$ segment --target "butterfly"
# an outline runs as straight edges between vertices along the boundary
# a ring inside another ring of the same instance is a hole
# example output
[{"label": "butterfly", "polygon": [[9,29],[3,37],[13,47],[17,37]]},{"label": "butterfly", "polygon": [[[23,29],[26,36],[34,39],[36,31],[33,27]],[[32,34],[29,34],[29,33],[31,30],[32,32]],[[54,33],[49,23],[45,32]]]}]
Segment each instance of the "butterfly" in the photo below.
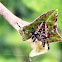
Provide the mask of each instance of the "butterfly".
[{"label": "butterfly", "polygon": [[62,39],[58,32],[57,31],[57,22],[58,14],[58,10],[56,9],[54,9],[50,11],[44,14],[43,14],[36,19],[34,20],[35,21],[30,24],[21,28],[21,26],[19,32],[21,35],[23,39],[23,41],[25,41],[31,38],[33,40],[31,40],[33,43],[36,42],[37,39],[40,43],[41,41],[44,48],[46,43],[48,46],[48,51],[49,49],[49,43],[60,41],[62,41]]}]

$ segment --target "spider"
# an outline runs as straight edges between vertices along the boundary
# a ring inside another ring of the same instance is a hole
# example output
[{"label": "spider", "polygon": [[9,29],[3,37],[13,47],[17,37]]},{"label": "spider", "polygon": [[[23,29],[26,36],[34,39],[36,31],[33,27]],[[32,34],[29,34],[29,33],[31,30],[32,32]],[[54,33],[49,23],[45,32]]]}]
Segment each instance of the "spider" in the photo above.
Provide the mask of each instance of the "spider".
[{"label": "spider", "polygon": [[48,32],[49,32],[47,23],[45,22],[47,21],[42,21],[37,27],[35,31],[32,36],[32,40],[34,43],[36,39],[39,41],[43,41],[42,44],[44,48],[45,46],[46,41],[47,39],[48,49],[49,51],[49,43]]},{"label": "spider", "polygon": [[[48,26],[46,21],[40,21],[42,22],[37,24],[38,26],[36,28],[35,32],[30,32],[32,33],[27,32],[24,28],[23,30],[24,32],[30,35],[32,35],[31,39],[32,37],[32,42],[35,42],[36,40],[37,38],[37,40],[42,42],[43,47],[45,47],[45,43],[47,43],[48,47],[48,51],[50,49],[49,46],[49,38],[53,36],[54,29],[53,30],[51,26],[52,32],[50,35],[49,32]],[[32,27],[32,31],[33,30],[36,25]],[[18,23],[16,24],[20,27],[18,24]],[[55,29],[56,26],[54,26]]]}]

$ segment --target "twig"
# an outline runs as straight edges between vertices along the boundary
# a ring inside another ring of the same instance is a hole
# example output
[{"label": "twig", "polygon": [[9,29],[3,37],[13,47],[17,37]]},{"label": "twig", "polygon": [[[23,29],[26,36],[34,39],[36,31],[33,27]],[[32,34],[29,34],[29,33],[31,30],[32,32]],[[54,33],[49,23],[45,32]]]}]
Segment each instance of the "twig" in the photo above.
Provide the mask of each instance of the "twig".
[{"label": "twig", "polygon": [[21,27],[22,27],[29,24],[29,23],[24,21],[13,14],[0,2],[0,13],[11,25],[17,30],[19,30],[19,28],[17,24],[17,22],[20,26]]}]

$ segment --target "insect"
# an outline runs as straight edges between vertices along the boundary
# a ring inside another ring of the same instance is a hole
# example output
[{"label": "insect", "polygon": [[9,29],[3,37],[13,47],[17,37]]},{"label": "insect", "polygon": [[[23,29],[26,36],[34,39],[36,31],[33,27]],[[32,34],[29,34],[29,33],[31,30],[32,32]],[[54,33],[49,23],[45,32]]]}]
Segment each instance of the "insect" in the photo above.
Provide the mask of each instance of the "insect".
[{"label": "insect", "polygon": [[58,18],[57,14],[57,10],[55,9],[53,10],[52,10],[42,15],[34,21],[34,22],[27,26],[24,26],[21,30],[21,28],[18,24],[17,22],[17,24],[20,28],[20,30],[19,31],[22,36],[22,37],[24,41],[28,39],[32,38],[32,42],[36,42],[36,40],[37,40],[41,42],[42,42],[43,47],[45,47],[45,42],[48,46],[48,51],[49,49],[49,43],[57,41],[61,41],[62,39],[57,32],[57,16]]},{"label": "insect", "polygon": [[[49,29],[48,29],[48,26],[47,24],[46,21],[43,21],[39,24],[38,22],[35,32],[32,32],[30,33],[26,31],[24,28],[23,31],[26,32],[28,35],[32,35],[31,39],[32,38],[32,42],[35,42],[37,38],[38,41],[41,41],[43,44],[42,45],[43,45],[43,47],[45,47],[45,43],[47,43],[48,44],[48,50],[49,50],[49,37],[52,37],[54,35],[52,34],[53,32],[49,35]],[[32,27],[32,31],[36,25]],[[20,27],[19,25],[18,26]],[[17,24],[19,24],[17,23]],[[52,36],[51,35],[52,35]],[[43,41],[43,42],[42,41]]]},{"label": "insect", "polygon": [[[45,47],[46,40],[47,40],[48,48],[49,50],[49,45],[48,32],[48,26],[46,22],[44,21],[43,20],[40,24],[36,24],[38,25],[36,28],[35,32],[30,33],[26,32],[27,33],[30,35],[32,35],[32,42],[35,42],[36,38],[38,41],[43,41],[43,47]],[[34,29],[34,27],[31,28]]]},{"label": "insect", "polygon": [[[33,35],[32,36],[32,41],[35,42],[36,38],[39,42],[40,41],[43,43],[43,47],[45,47],[46,40],[47,40],[48,48],[49,50],[49,45],[48,32],[48,26],[46,22],[44,21],[42,21],[36,28],[36,29]],[[42,41],[43,41],[44,42],[42,42]]]}]

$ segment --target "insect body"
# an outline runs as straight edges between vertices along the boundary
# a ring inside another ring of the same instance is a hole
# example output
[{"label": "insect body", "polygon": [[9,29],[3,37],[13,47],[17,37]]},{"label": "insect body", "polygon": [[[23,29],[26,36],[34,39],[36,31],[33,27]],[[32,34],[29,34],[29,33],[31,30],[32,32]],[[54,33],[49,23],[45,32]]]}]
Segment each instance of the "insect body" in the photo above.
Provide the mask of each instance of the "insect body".
[{"label": "insect body", "polygon": [[46,22],[44,21],[42,21],[39,26],[37,26],[36,30],[32,36],[32,40],[34,43],[37,38],[38,41],[42,41],[43,45],[44,48],[45,46],[45,44],[47,40],[48,48],[49,50],[49,45],[48,32],[48,26]]},{"label": "insect body", "polygon": [[[44,47],[45,47],[45,43],[47,43],[48,44],[48,48],[49,50],[49,43],[48,32],[49,32],[47,23],[45,22],[47,21],[43,21],[39,24],[38,25],[36,28],[35,32],[28,33],[24,28],[23,30],[24,32],[30,35],[32,35],[32,42],[35,42],[36,40],[37,38],[37,40],[42,42],[43,46]],[[32,26],[32,31],[34,29]],[[35,24],[35,26],[36,26],[36,25]]]}]

